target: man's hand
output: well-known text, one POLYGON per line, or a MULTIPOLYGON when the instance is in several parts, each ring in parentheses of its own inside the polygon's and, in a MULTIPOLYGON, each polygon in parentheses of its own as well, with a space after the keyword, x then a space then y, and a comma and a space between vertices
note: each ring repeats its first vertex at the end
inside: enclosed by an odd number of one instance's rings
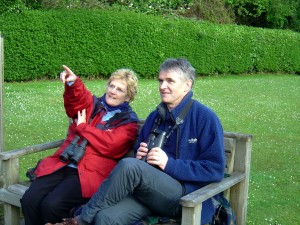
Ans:
POLYGON ((60 80, 65 84, 67 82, 74 82, 77 78, 77 77, 67 66, 63 65, 64 71, 60 73, 60 80))
POLYGON ((86 123, 86 109, 83 109, 82 112, 78 111, 78 117, 76 122, 77 126, 82 123, 86 123))
POLYGON ((166 153, 160 148, 156 147, 151 149, 150 151, 148 150, 147 145, 145 142, 141 142, 136 154, 136 158, 138 159, 142 159, 143 157, 147 157, 146 160, 147 163, 152 165, 156 165, 157 166, 163 170, 166 166, 168 159, 168 157, 166 153), (149 153, 147 152, 149 151, 149 153))
POLYGON ((165 168, 168 160, 168 156, 167 155, 161 148, 155 147, 150 150, 147 156, 147 163, 152 164, 150 165, 155 165, 162 169, 163 171, 165 168))

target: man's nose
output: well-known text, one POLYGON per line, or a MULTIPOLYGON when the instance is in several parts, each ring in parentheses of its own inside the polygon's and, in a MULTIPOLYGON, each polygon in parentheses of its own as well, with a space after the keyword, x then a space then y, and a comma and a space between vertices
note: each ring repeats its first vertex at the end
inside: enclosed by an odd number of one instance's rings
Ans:
POLYGON ((160 89, 164 89, 167 88, 167 83, 163 81, 160 83, 160 89))

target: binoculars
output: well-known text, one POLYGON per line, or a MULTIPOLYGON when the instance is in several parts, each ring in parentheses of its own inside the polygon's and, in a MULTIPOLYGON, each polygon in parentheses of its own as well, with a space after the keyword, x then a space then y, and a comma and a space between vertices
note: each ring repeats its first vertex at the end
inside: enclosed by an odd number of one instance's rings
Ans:
POLYGON ((66 162, 69 160, 74 164, 77 165, 78 163, 82 158, 85 152, 86 146, 88 142, 86 139, 82 139, 84 140, 78 146, 78 140, 79 142, 80 138, 79 136, 75 136, 74 138, 61 154, 60 157, 59 155, 61 161, 66 162))
MULTIPOLYGON (((150 150, 155 147, 163 148, 162 147, 165 141, 166 133, 165 131, 161 131, 156 129, 154 129, 151 133, 149 137, 148 143, 147 144, 147 148, 150 150)), ((146 156, 145 156, 140 160, 145 161, 146 161, 146 156)))

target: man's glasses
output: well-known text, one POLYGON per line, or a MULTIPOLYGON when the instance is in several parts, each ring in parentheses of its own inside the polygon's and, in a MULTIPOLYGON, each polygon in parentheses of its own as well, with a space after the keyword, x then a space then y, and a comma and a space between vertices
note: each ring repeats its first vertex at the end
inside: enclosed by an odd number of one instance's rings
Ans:
POLYGON ((108 86, 108 90, 111 91, 115 89, 117 90, 115 91, 119 94, 126 94, 126 91, 125 91, 120 88, 115 86, 116 85, 111 84, 109 85, 108 86))

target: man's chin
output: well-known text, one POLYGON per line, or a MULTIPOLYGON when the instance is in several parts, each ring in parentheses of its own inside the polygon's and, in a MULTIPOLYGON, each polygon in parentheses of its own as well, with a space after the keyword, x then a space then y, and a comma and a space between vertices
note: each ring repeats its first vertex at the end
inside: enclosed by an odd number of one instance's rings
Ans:
POLYGON ((161 101, 167 103, 169 101, 167 96, 164 94, 163 96, 161 93, 160 98, 161 96, 161 101))
POLYGON ((170 103, 169 101, 164 100, 160 101, 168 106, 170 103))

